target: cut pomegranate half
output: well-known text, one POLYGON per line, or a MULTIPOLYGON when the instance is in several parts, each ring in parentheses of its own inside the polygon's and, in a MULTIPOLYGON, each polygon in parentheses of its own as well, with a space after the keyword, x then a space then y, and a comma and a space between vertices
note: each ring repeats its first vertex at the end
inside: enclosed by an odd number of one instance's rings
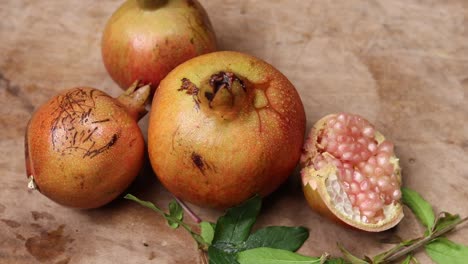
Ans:
POLYGON ((403 217, 401 198, 401 171, 397 158, 394 153, 394 146, 364 118, 358 115, 346 113, 339 113, 326 116, 317 122, 312 129, 306 142, 301 159, 302 169, 301 173, 304 192, 306 198, 311 207, 326 215, 359 229, 374 232, 386 230, 398 224, 403 217))

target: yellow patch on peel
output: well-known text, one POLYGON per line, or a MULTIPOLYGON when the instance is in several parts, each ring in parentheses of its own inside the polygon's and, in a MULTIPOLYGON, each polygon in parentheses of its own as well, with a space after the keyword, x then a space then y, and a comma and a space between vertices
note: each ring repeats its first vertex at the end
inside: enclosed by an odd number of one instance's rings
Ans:
POLYGON ((265 107, 269 104, 268 99, 264 91, 260 89, 255 89, 254 92, 254 106, 256 109, 260 109, 265 107))

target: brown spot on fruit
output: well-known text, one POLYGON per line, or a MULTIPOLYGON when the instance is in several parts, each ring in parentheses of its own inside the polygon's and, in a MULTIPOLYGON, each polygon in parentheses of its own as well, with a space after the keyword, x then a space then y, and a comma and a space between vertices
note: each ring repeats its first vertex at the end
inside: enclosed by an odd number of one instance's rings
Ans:
MULTIPOLYGON (((84 155, 83 154, 83 158, 88 157, 93 158, 109 149, 110 148, 115 145, 119 137, 119 135, 117 134, 113 134, 111 140, 105 145, 100 148, 91 150, 88 149, 84 155)), ((94 145, 95 144, 91 145, 94 146, 94 145)))
POLYGON ((7 219, 0 219, 0 221, 1 221, 7 225, 12 228, 17 228, 21 226, 21 224, 15 221, 7 219))
POLYGON ((61 225, 55 230, 47 232, 43 231, 40 235, 28 238, 25 243, 25 246, 27 250, 34 258, 40 262, 50 262, 64 253, 66 249, 66 245, 74 240, 66 236, 63 235, 63 232, 65 225, 61 225))
POLYGON ((205 168, 206 170, 205 164, 202 157, 198 154, 194 152, 193 152, 191 156, 191 158, 195 166, 204 174, 205 168))
POLYGON ((6 207, 2 204, 0 204, 0 214, 3 213, 6 209, 6 207))
POLYGON ((210 103, 214 98, 214 94, 212 92, 208 92, 208 91, 204 93, 205 98, 207 98, 210 103))
POLYGON ((198 97, 199 89, 197 86, 188 79, 186 78, 182 78, 181 80, 182 84, 178 91, 186 91, 186 94, 192 95, 192 97, 195 103, 197 109, 199 109, 199 107, 200 101, 198 97))
POLYGON ((198 91, 199 91, 198 87, 194 84, 188 79, 186 78, 182 78, 184 79, 181 79, 182 84, 178 91, 186 91, 187 94, 192 95, 198 95, 198 91))
POLYGON ((98 119, 96 110, 100 108, 96 103, 100 97, 109 97, 109 96, 95 89, 82 88, 78 87, 70 90, 63 94, 58 95, 55 99, 55 103, 50 114, 53 118, 50 129, 52 136, 52 143, 54 150, 62 154, 71 155, 75 152, 84 152, 83 158, 87 157, 92 158, 106 150, 115 143, 117 138, 115 134, 107 144, 102 140, 97 139, 96 137, 102 137, 102 135, 95 136, 106 126, 104 124, 111 121, 108 117, 98 119))
POLYGON ((109 122, 110 120, 111 119, 107 118, 106 119, 94 121, 91 122, 92 124, 101 123, 109 122))
POLYGON ((136 141, 138 139, 135 138, 133 139, 129 142, 129 147, 131 148, 136 141))

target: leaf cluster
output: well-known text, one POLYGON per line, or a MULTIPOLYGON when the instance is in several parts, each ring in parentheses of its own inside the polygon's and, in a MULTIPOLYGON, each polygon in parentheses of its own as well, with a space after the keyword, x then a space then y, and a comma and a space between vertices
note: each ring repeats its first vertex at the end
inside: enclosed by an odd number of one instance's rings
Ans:
POLYGON ((174 229, 182 227, 189 232, 197 243, 199 248, 208 255, 209 264, 320 264, 324 263, 329 264, 377 264, 394 263, 398 261, 403 264, 418 263, 417 259, 412 254, 422 246, 435 263, 452 263, 457 264, 468 263, 468 247, 449 240, 443 236, 468 219, 445 212, 440 213, 436 218, 431 205, 416 192, 407 188, 402 188, 403 202, 409 207, 426 229, 425 233, 420 237, 403 241, 399 243, 392 248, 373 257, 366 256, 362 258, 356 257, 342 246, 338 245, 343 254, 343 258, 331 258, 326 252, 320 257, 310 257, 295 253, 309 237, 309 231, 304 227, 274 226, 265 227, 252 232, 253 227, 260 212, 262 202, 260 197, 256 196, 248 200, 241 205, 230 209, 214 223, 203 221, 199 224, 200 233, 195 232, 190 226, 183 221, 184 214, 182 206, 176 201, 171 201, 168 206, 169 210, 168 214, 150 202, 141 200, 130 194, 124 197, 153 210, 165 218, 169 226, 174 229))

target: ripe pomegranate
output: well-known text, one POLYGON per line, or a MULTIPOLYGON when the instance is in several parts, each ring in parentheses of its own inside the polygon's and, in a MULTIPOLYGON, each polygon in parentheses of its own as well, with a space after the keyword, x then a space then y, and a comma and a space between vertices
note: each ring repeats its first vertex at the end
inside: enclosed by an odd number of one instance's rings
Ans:
POLYGON ((137 122, 146 112, 145 105, 150 93, 150 86, 139 87, 136 83, 123 94, 117 98, 113 98, 98 89, 83 87, 74 88, 60 93, 39 108, 33 115, 28 123, 25 139, 26 168, 27 174, 31 181, 29 187, 37 189, 43 194, 52 200, 63 205, 78 208, 95 208, 110 202, 125 190, 137 175, 142 165, 145 151, 144 140, 137 122))
POLYGON ((394 152, 394 146, 364 118, 358 115, 346 113, 327 115, 317 122, 312 129, 304 147, 304 151, 301 157, 302 169, 301 174, 305 196, 310 205, 321 213, 359 229, 375 232, 388 229, 396 225, 403 217, 401 202, 401 176, 399 164, 394 152))
POLYGON ((305 114, 301 100, 294 87, 285 76, 272 66, 257 58, 242 53, 225 51, 206 54, 190 60, 175 68, 161 83, 155 94, 151 111, 149 125, 148 146, 151 163, 162 184, 176 196, 203 207, 225 208, 238 204, 256 193, 264 196, 272 192, 291 174, 299 160, 305 131, 305 114))
POLYGON ((140 80, 144 83, 151 83, 154 90, 162 79, 175 67, 190 58, 216 50, 216 39, 212 26, 204 9, 196 0, 127 0, 110 18, 104 30, 101 44, 103 61, 107 70, 112 78, 124 90, 136 80, 140 80))

